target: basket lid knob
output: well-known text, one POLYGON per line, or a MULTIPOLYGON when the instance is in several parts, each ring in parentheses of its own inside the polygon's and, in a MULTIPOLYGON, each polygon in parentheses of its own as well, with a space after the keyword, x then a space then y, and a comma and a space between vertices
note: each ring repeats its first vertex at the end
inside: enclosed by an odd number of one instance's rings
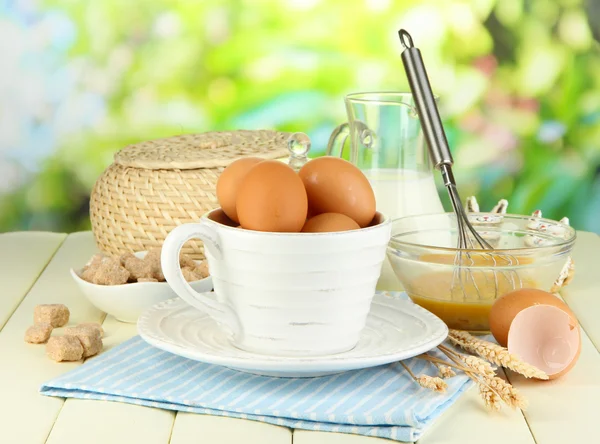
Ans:
POLYGON ((297 132, 291 135, 288 139, 288 148, 290 156, 289 159, 289 165, 297 172, 308 160, 307 155, 311 147, 311 142, 309 137, 305 133, 297 132))

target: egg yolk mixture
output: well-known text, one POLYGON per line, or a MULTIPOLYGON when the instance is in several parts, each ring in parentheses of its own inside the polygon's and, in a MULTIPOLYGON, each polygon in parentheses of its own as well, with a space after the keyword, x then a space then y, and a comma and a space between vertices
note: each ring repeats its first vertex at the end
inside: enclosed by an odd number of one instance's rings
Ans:
MULTIPOLYGON (((469 273, 462 272, 455 275, 452 271, 444 272, 435 272, 423 274, 414 279, 405 281, 405 291, 414 302, 438 316, 452 329, 472 331, 489 331, 489 324, 488 317, 493 303, 495 299, 519 287, 537 288, 536 282, 514 271, 502 270, 495 272, 490 269, 485 270, 473 270, 469 273)), ((421 260, 431 263, 448 264, 453 264, 455 260, 454 255, 422 255, 421 260)), ((494 259, 489 255, 479 255, 463 261, 480 266, 494 266, 494 259)), ((512 265, 520 265, 533 263, 533 258, 512 258, 512 265)), ((507 263, 500 258, 496 257, 496 265, 502 266, 507 263)))

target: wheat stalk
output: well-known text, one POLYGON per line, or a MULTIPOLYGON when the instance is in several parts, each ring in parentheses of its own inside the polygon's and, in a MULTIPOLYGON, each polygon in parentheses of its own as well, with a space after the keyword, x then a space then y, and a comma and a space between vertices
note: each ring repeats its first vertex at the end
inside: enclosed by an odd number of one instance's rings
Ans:
POLYGON ((435 364, 438 369, 440 375, 442 379, 448 379, 453 377, 456 376, 456 372, 449 366, 436 363, 435 364))
POLYGON ((478 357, 464 355, 442 345, 437 347, 451 360, 456 363, 464 362, 468 368, 463 370, 478 386, 480 394, 486 406, 493 410, 499 410, 501 405, 500 401, 504 401, 508 405, 513 408, 525 408, 526 404, 526 399, 511 385, 502 379, 496 376, 495 372, 491 365, 478 357))
POLYGON ((445 393, 447 389, 447 384, 441 378, 437 377, 433 377, 426 375, 420 375, 417 380, 417 381, 422 387, 430 389, 437 393, 445 393))
POLYGON ((480 358, 473 356, 465 355, 461 355, 460 359, 464 362, 467 367, 478 373, 489 376, 495 376, 495 370, 490 363, 480 358))
POLYGON ((548 379, 548 375, 539 369, 523 361, 518 357, 512 354, 505 348, 493 343, 476 338, 464 331, 450 330, 448 338, 453 343, 470 352, 478 355, 492 363, 512 370, 528 378, 536 378, 546 380, 548 379))
POLYGON ((480 394, 483 400, 485 405, 492 410, 497 411, 501 410, 501 398, 492 390, 484 384, 479 384, 478 386, 480 394))
POLYGON ((417 377, 410 369, 407 365, 400 361, 400 363, 407 371, 414 380, 422 387, 427 388, 435 392, 440 393, 446 393, 447 385, 441 378, 437 377, 433 377, 426 375, 421 375, 417 377))
POLYGON ((441 345, 437 347, 444 352, 451 354, 454 358, 457 363, 459 359, 467 368, 461 370, 468 371, 470 370, 482 375, 495 376, 495 370, 490 363, 480 358, 470 355, 466 355, 455 351, 450 348, 441 345))
POLYGON ((438 348, 448 360, 425 354, 416 356, 433 364, 438 370, 440 377, 433 377, 426 375, 416 376, 405 364, 401 363, 415 381, 421 386, 442 394, 447 390, 447 385, 441 378, 449 378, 457 375, 455 370, 463 371, 467 376, 477 384, 480 395, 486 407, 496 411, 500 410, 503 402, 512 408, 525 409, 527 404, 525 397, 509 383, 496 375, 496 370, 492 364, 511 369, 527 377, 533 377, 541 379, 548 379, 547 375, 535 367, 524 362, 504 348, 496 344, 475 338, 466 332, 450 329, 449 340, 468 352, 476 354, 481 357, 461 353, 449 347, 440 344, 438 348))
POLYGON ((485 378, 486 385, 498 395, 505 403, 514 408, 526 409, 527 405, 527 402, 524 396, 510 384, 498 377, 485 378))
POLYGON ((430 356, 426 354, 424 354, 417 356, 418 359, 422 359, 426 361, 430 362, 437 368, 439 376, 443 379, 447 379, 456 376, 455 371, 450 367, 455 367, 461 369, 459 370, 463 370, 466 368, 459 368, 458 366, 454 366, 446 361, 435 357, 430 356))
POLYGON ((470 370, 466 367, 462 365, 458 365, 455 363, 451 362, 425 354, 423 354, 416 357, 433 363, 437 366, 439 363, 442 367, 444 366, 448 366, 462 371, 466 371, 470 370))

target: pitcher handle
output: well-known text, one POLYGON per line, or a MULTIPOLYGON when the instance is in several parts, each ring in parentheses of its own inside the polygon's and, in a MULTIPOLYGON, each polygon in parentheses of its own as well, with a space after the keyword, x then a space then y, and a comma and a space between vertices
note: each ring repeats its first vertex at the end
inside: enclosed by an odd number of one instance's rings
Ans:
POLYGON ((179 258, 181 249, 186 242, 194 238, 198 238, 202 240, 205 246, 216 259, 221 259, 223 254, 218 233, 211 227, 202 223, 190 223, 177 226, 168 234, 163 244, 161 255, 161 267, 166 280, 175 293, 190 305, 204 312, 228 330, 235 337, 241 333, 241 326, 237 316, 229 306, 219 302, 208 296, 209 293, 197 293, 184 278, 181 270, 179 258))
POLYGON ((350 131, 348 123, 344 123, 339 125, 335 128, 330 136, 327 146, 326 152, 326 156, 332 156, 335 148, 340 153, 336 156, 342 157, 344 145, 349 135, 350 131))

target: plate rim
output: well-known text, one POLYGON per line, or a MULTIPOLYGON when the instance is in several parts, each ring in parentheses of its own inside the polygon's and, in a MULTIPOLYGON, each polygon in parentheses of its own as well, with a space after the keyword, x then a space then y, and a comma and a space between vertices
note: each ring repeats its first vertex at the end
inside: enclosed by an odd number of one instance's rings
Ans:
MULTIPOLYGON (((387 292, 375 292, 372 303, 390 302, 395 305, 402 305, 399 309, 415 317, 424 322, 432 329, 432 333, 416 346, 399 350, 395 352, 374 356, 344 357, 347 352, 331 355, 303 357, 290 357, 270 355, 262 355, 239 349, 239 351, 254 354, 251 359, 192 350, 188 347, 165 341, 146 331, 148 319, 154 313, 176 303, 187 305, 183 300, 177 297, 159 303, 144 311, 138 320, 137 327, 138 333, 142 339, 151 345, 162 350, 196 361, 223 366, 235 369, 302 373, 306 372, 350 370, 377 366, 408 359, 430 350, 443 342, 447 337, 449 330, 445 323, 437 316, 408 299, 404 299, 391 295, 387 292)), ((189 306, 193 310, 199 310, 193 307, 189 306)))

